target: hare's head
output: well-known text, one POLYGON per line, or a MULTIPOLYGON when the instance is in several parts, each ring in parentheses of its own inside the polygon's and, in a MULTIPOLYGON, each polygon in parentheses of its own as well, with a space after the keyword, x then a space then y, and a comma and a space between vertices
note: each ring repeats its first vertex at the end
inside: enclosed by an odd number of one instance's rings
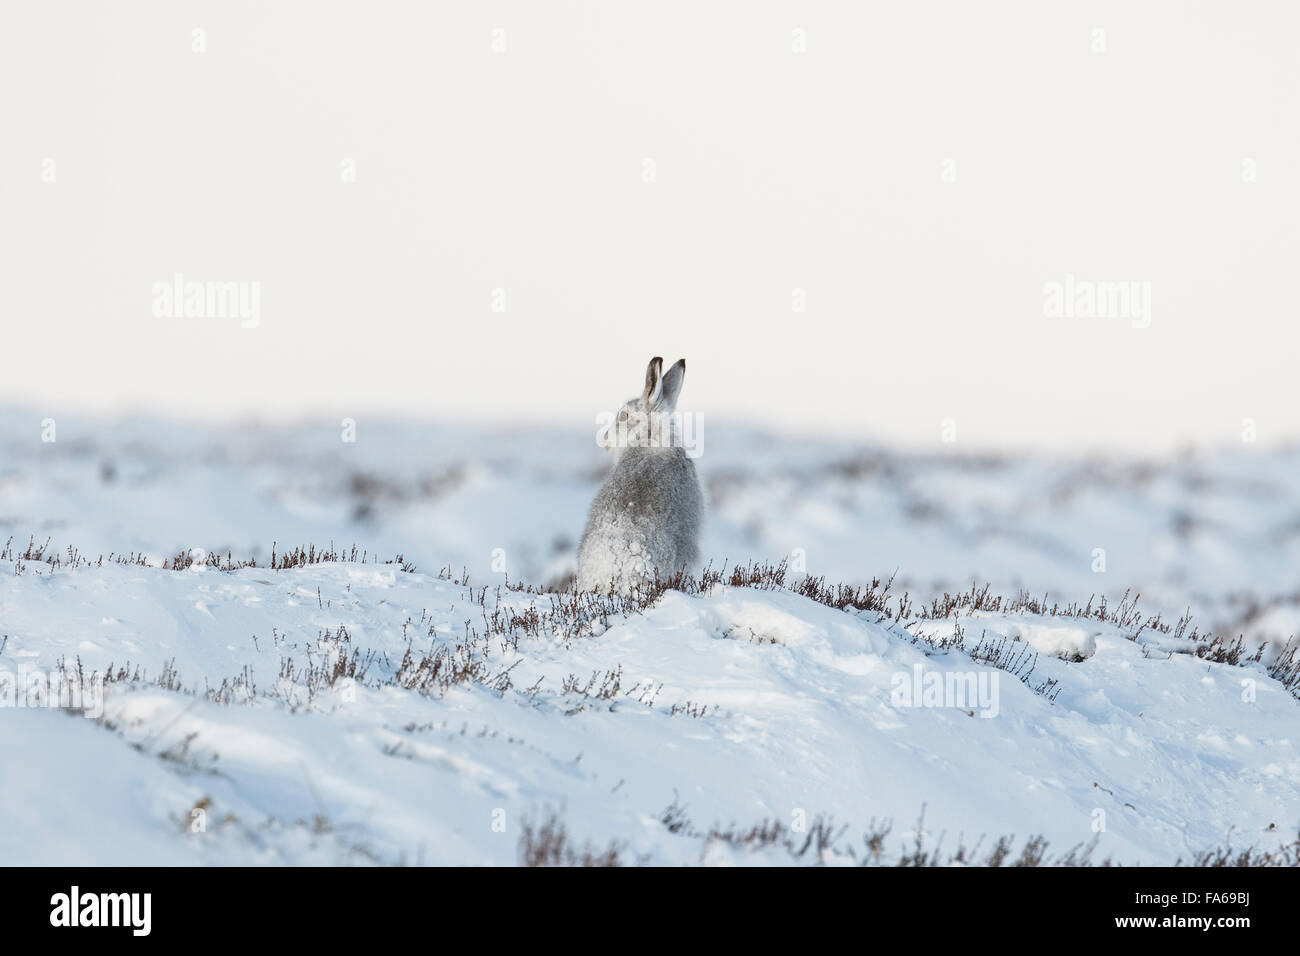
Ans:
POLYGON ((676 404, 684 381, 685 359, 679 359, 666 373, 662 369, 663 361, 662 357, 653 357, 647 367, 644 387, 640 396, 629 400, 621 406, 609 427, 602 432, 600 442, 603 448, 614 451, 617 458, 628 447, 671 447, 680 444, 680 426, 675 413, 676 404))

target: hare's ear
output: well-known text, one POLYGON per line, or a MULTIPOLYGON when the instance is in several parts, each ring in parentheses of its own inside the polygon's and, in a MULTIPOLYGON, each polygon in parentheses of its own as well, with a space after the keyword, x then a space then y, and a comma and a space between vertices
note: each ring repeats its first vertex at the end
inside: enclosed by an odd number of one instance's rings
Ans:
POLYGON ((683 384, 686 364, 684 358, 679 360, 663 375, 661 390, 661 404, 669 411, 674 409, 683 384))
POLYGON ((642 403, 646 408, 650 408, 659 400, 662 382, 662 357, 652 357, 647 368, 645 386, 642 397, 642 403))

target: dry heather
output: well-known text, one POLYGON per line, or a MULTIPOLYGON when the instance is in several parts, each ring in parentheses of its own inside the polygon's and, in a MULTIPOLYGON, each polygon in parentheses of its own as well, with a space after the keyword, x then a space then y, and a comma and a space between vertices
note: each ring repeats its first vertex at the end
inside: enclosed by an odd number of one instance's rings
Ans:
MULTIPOLYGON (((913 831, 913 837, 892 851, 889 846, 894 821, 871 821, 855 842, 847 839, 848 826, 836 827, 832 819, 820 815, 806 821, 799 831, 772 817, 747 826, 717 824, 701 829, 691 822, 684 807, 675 801, 659 817, 668 834, 698 843, 701 861, 717 846, 741 853, 777 852, 778 860, 792 864, 821 864, 833 856, 851 860, 861 866, 925 867, 951 866, 1020 867, 1106 867, 1127 865, 1109 858, 1093 860, 1096 843, 1079 844, 1060 854, 1051 854, 1049 842, 1043 836, 1032 836, 1020 842, 1014 835, 1004 835, 986 845, 983 837, 969 845, 959 837, 955 848, 944 849, 944 833, 931 844, 925 839, 924 807, 913 831)), ((627 845, 611 840, 603 850, 586 840, 580 846, 569 834, 561 817, 553 810, 546 814, 541 826, 525 823, 517 850, 523 866, 621 866, 645 861, 629 859, 627 845)), ((1300 865, 1300 834, 1294 840, 1273 849, 1216 847, 1176 861, 1175 867, 1291 867, 1300 865)))
MULTIPOLYGON (((560 639, 564 644, 600 633, 621 618, 646 612, 669 591, 704 596, 721 586, 790 592, 844 612, 869 616, 901 639, 942 652, 957 652, 1006 672, 1052 702, 1062 690, 1056 679, 1035 680, 1038 653, 1023 643, 981 633, 976 639, 967 635, 969 615, 1031 615, 1094 621, 1113 625, 1135 642, 1147 631, 1185 642, 1189 652, 1211 663, 1238 666, 1262 662, 1265 645, 1248 655, 1242 639, 1200 634, 1187 613, 1173 623, 1139 609, 1140 595, 1126 591, 1114 605, 1094 594, 1086 603, 1061 604, 1023 591, 1009 598, 991 593, 988 585, 917 602, 908 592, 892 595, 893 579, 874 578, 869 585, 846 585, 808 576, 791 580, 785 560, 777 564, 754 562, 659 579, 628 595, 568 589, 555 591, 518 583, 473 586, 466 571, 440 570, 438 579, 465 588, 467 602, 479 608, 479 625, 466 621, 466 636, 454 646, 440 644, 432 627, 428 628, 429 648, 418 652, 412 643, 397 670, 385 678, 372 673, 368 665, 374 654, 350 647, 350 637, 342 627, 332 640, 347 659, 311 662, 305 671, 291 662, 284 662, 281 677, 304 678, 306 697, 291 704, 310 703, 319 690, 346 676, 361 683, 390 684, 425 693, 441 693, 455 685, 476 682, 503 693, 513 688, 509 671, 498 672, 486 662, 492 647, 518 649, 529 638, 560 639), (952 619, 952 631, 942 637, 910 630, 913 623, 952 619), (535 598, 522 608, 509 596, 526 595, 535 598)), ((41 562, 53 570, 72 570, 112 563, 149 566, 143 555, 111 555, 91 560, 72 547, 58 554, 31 539, 23 552, 15 549, 12 537, 0 551, 0 560, 15 561, 15 573, 22 574, 29 563, 41 562)), ((300 546, 281 554, 273 542, 268 570, 278 571, 331 562, 381 563, 411 574, 416 569, 400 555, 382 562, 363 550, 300 546)), ((1300 700, 1300 642, 1292 637, 1265 669, 1300 700)), ((255 560, 235 561, 231 555, 182 553, 162 564, 162 570, 183 571, 198 562, 220 573, 258 567, 255 560)), ((202 690, 208 697, 226 703, 256 695, 247 672, 202 690)), ((101 676, 112 681, 129 663, 101 676)), ((179 676, 170 674, 169 683, 180 689, 179 676)))

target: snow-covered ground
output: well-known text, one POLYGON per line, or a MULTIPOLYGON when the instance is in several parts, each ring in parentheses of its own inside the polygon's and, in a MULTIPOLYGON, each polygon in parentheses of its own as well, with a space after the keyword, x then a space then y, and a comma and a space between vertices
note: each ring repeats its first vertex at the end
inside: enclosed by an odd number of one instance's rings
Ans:
POLYGON ((0 863, 518 863, 525 829, 555 815, 578 846, 617 847, 623 862, 790 862, 786 849, 737 837, 759 824, 783 826, 796 845, 832 819, 833 845, 798 860, 852 861, 870 855, 862 835, 892 819, 886 857, 911 847, 920 813, 929 844, 1045 835, 1055 853, 1095 841, 1094 859, 1163 864, 1221 844, 1276 846, 1300 829, 1300 701, 1278 679, 1277 653, 1300 619, 1300 489, 1293 480, 1300 452, 1242 448, 1151 462, 974 458, 949 445, 924 455, 710 426, 697 463, 710 504, 703 551, 717 566, 786 560, 792 585, 806 574, 852 585, 895 575, 888 611, 836 608, 789 590, 719 584, 700 593, 670 592, 626 614, 555 592, 574 569, 574 548, 604 463, 590 432, 509 432, 412 424, 358 425, 353 443, 332 423, 286 429, 209 430, 143 421, 121 424, 58 419, 53 437, 36 412, 0 412, 0 541, 15 540, 0 564, 0 691, 35 704, 31 681, 81 669, 90 691, 71 708, 17 706, 0 709, 0 863), (1106 595, 1108 617, 1040 614, 1022 604, 929 617, 899 610, 975 583, 1064 604, 1106 595), (349 560, 270 570, 272 542, 280 558, 297 544, 346 549, 349 560), (160 565, 197 549, 258 563, 235 570, 160 565), (1225 662, 1200 641, 1206 633, 1245 637, 1246 654, 1225 662), (1142 591, 1139 611, 1116 621, 1114 609, 1125 590, 1142 591), (34 535, 42 560, 19 558, 34 535), (109 559, 136 552, 151 566, 109 559), (114 673, 100 695, 93 679, 114 673))

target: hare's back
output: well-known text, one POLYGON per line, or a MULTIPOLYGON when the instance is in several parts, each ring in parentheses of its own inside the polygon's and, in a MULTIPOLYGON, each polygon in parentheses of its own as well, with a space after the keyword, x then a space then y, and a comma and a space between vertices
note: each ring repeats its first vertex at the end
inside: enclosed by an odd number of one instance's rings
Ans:
POLYGON ((685 567, 693 570, 698 560, 697 538, 702 516, 702 498, 692 461, 679 449, 628 449, 602 487, 593 503, 579 552, 579 586, 598 589, 613 580, 617 586, 631 567, 640 575, 647 563, 663 574, 672 574, 685 567))
POLYGON ((637 513, 638 517, 666 524, 684 519, 697 523, 702 501, 693 461, 679 448, 666 449, 629 449, 617 466, 605 489, 612 493, 612 504, 637 513))

